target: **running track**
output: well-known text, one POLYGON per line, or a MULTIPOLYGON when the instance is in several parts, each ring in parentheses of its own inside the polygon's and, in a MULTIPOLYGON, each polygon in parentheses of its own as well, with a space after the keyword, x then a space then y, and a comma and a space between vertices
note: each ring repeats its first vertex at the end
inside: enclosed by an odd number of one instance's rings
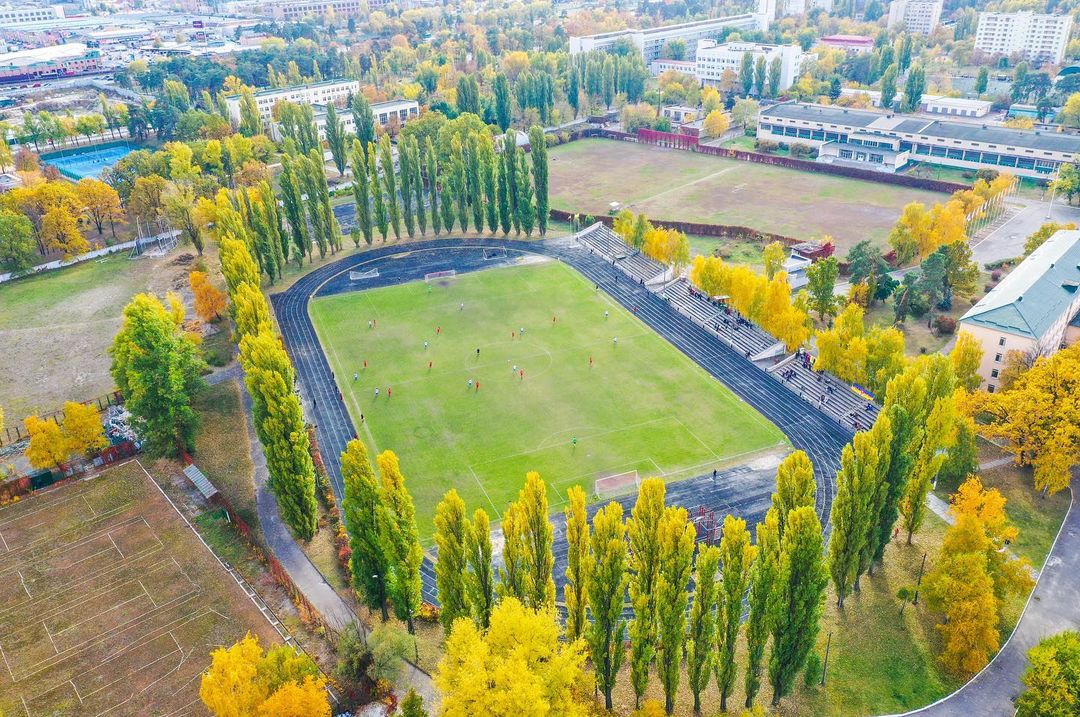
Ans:
POLYGON ((623 272, 569 239, 527 243, 496 239, 453 239, 445 238, 381 247, 343 258, 307 274, 288 289, 271 297, 286 347, 292 359, 317 432, 321 452, 334 493, 341 499, 343 495, 339 456, 356 432, 308 314, 308 301, 335 277, 351 270, 367 270, 393 264, 393 283, 417 280, 432 270, 458 267, 460 271, 474 269, 476 252, 485 249, 505 249, 510 255, 541 254, 560 260, 580 272, 628 310, 635 309, 638 317, 782 430, 795 448, 804 450, 814 463, 817 483, 817 511, 825 524, 835 492, 835 477, 842 448, 853 434, 784 387, 736 351, 673 309, 667 301, 629 279, 623 272))

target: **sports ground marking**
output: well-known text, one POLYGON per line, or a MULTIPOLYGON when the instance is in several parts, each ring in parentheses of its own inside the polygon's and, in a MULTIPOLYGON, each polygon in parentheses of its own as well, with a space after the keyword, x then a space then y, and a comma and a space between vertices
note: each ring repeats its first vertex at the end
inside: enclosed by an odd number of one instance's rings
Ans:
POLYGON ((471 464, 466 463, 468 466, 469 470, 475 481, 480 488, 492 509, 497 515, 501 515, 500 509, 494 504, 483 483, 478 477, 471 464))
MULTIPOLYGON (((173 556, 169 555, 170 561, 195 589, 176 597, 162 605, 157 605, 140 578, 135 579, 144 594, 155 607, 136 616, 121 625, 113 626, 108 630, 60 652, 52 633, 42 619, 41 623, 51 643, 58 654, 54 658, 41 661, 29 667, 32 671, 23 676, 21 680, 16 677, 5 650, 0 644, 0 654, 14 684, 33 678, 49 667, 47 663, 54 664, 58 659, 62 660, 84 651, 91 646, 107 639, 140 627, 153 619, 154 615, 168 614, 161 612, 175 605, 191 602, 192 598, 203 592, 203 587, 192 581, 173 556)), ((182 658, 178 666, 148 685, 143 692, 175 672, 188 658, 172 631, 179 626, 212 613, 223 619, 235 622, 235 618, 225 616, 216 610, 196 606, 193 610, 175 617, 171 622, 159 626, 148 633, 140 636, 96 665, 95 670, 122 654, 139 647, 166 634, 172 638, 178 649, 146 665, 151 665, 178 652, 182 658)), ((133 561, 158 551, 164 546, 156 530, 140 515, 124 521, 118 525, 108 526, 92 535, 49 550, 41 557, 47 557, 59 550, 83 543, 88 539, 99 538, 104 534, 115 544, 111 534, 120 528, 136 524, 142 522, 150 531, 151 537, 156 541, 156 545, 128 556, 80 582, 84 582, 119 569, 125 563, 129 564, 133 561)), ((186 518, 179 511, 175 505, 137 459, 129 461, 137 464, 147 478, 167 501, 176 513, 208 551, 245 592, 259 611, 265 615, 255 598, 245 589, 239 579, 222 563, 220 559, 209 547, 186 518)), ((104 689, 108 689, 129 677, 126 675, 85 695, 81 694, 72 679, 59 683, 32 697, 32 701, 65 684, 69 684, 81 704, 88 698, 104 689)), ((112 581, 102 586, 98 594, 114 588, 119 585, 132 582, 131 577, 112 581)), ((57 636, 86 622, 94 619, 105 613, 100 613, 85 620, 71 624, 59 632, 57 636)), ((31 601, 10 608, 4 612, 10 612, 17 608, 26 609, 36 603, 26 590, 31 601)), ((20 694, 20 700, 28 716, 31 715, 25 695, 20 694)), ((136 695, 132 696, 110 707, 105 711, 111 711, 133 699, 136 695)), ((86 524, 100 520, 103 515, 99 514, 90 520, 84 521, 81 527, 85 528, 86 524)), ((114 609, 144 596, 141 595, 109 608, 114 609)), ((73 566, 102 553, 98 552, 77 561, 73 566)), ((168 564, 163 562, 151 570, 150 575, 168 564)), ((284 640, 288 639, 273 622, 268 619, 284 640)), ((74 526, 64 531, 66 534, 78 530, 80 526, 74 526)), ((192 704, 196 704, 198 700, 194 700, 179 710, 181 712, 192 704)), ((130 506, 130 500, 123 507, 130 506)), ((123 555, 117 546, 116 551, 123 555)), ((110 511, 113 515, 118 511, 110 511)), ((71 605, 66 605, 64 611, 71 605)))
POLYGON ((714 178, 734 170, 738 166, 732 166, 726 168, 668 189, 650 196, 632 201, 629 205, 634 206, 646 203, 653 200, 675 191, 684 190, 689 187, 694 185, 714 178))
POLYGON ((705 449, 709 453, 718 460, 722 460, 722 457, 718 454, 709 446, 691 429, 685 423, 677 414, 673 414, 671 417, 675 419, 693 439, 697 440, 705 449))

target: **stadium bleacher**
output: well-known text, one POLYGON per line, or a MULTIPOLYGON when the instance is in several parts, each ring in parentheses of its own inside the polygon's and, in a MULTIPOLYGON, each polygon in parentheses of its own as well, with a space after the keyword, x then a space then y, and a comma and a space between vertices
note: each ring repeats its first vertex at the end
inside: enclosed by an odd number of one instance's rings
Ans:
POLYGON ((632 278, 645 283, 650 283, 663 276, 667 270, 664 266, 645 256, 639 251, 627 245, 622 238, 601 223, 597 223, 578 233, 577 238, 583 245, 605 257, 632 278))

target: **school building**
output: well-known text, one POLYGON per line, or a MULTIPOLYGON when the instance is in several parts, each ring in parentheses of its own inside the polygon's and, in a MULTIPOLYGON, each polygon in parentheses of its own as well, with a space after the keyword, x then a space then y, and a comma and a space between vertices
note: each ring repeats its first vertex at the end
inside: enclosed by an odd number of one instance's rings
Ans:
POLYGON ((901 170, 911 163, 922 162, 973 170, 988 168, 1030 178, 1050 179, 1063 163, 1075 162, 1080 156, 1080 137, 1053 132, 1016 130, 984 124, 800 103, 784 103, 760 110, 757 138, 787 144, 797 143, 808 144, 818 149, 820 161, 890 172, 901 170))

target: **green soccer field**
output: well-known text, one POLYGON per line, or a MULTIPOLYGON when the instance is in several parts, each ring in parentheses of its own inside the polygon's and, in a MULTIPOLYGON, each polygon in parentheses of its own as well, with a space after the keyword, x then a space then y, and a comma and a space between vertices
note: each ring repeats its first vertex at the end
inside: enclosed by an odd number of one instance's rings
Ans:
POLYGON ((315 299, 310 304, 311 315, 355 423, 364 414, 359 433, 374 450, 392 449, 398 454, 415 502, 421 535, 426 539, 432 534, 434 508, 448 488, 456 488, 470 509, 483 506, 495 517, 516 496, 527 471, 538 470, 547 483, 552 508, 562 504, 568 487, 581 484, 590 495, 596 478, 633 471, 673 479, 703 473, 732 458, 782 444, 786 439, 771 423, 573 270, 555 262, 473 272, 431 289, 421 282, 315 299))

